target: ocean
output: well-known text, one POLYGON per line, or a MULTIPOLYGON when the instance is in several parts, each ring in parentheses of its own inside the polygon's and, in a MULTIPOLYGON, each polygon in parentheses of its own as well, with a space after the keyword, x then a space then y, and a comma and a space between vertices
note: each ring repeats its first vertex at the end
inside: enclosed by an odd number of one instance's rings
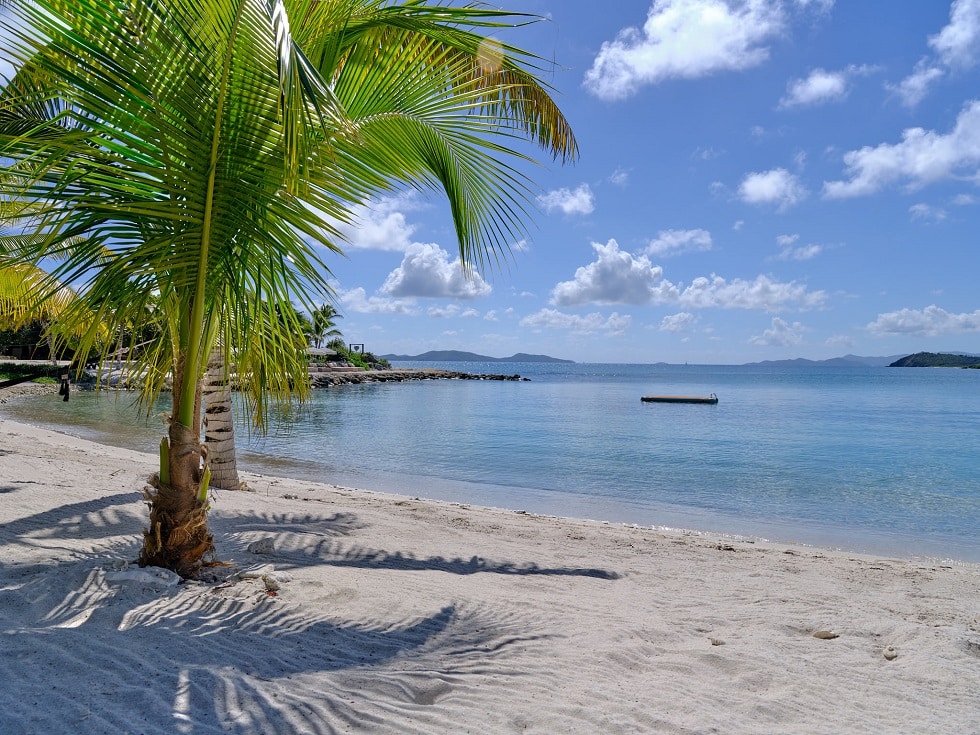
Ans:
MULTIPOLYGON (((435 367, 474 373, 520 374, 529 381, 440 380, 352 385, 320 389, 289 425, 271 427, 265 436, 238 427, 240 469, 407 495, 552 515, 798 543, 906 558, 980 561, 980 371, 963 369, 730 366, 468 362, 464 363, 396 363, 394 367, 435 367), (717 405, 642 403, 642 394, 718 394, 717 405)), ((164 430, 160 418, 139 419, 126 396, 75 391, 67 404, 55 396, 12 400, 3 407, 4 415, 104 442, 152 452, 164 430)))

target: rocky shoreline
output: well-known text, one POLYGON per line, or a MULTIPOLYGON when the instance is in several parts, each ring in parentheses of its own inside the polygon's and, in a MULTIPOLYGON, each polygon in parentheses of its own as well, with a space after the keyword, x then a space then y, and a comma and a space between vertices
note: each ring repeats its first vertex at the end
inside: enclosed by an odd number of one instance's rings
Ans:
MULTIPOLYGON (((342 385, 390 382, 401 382, 425 380, 479 380, 528 382, 530 380, 519 375, 481 374, 425 368, 424 369, 352 370, 335 369, 328 372, 310 372, 311 388, 321 388, 342 385)), ((29 395, 41 395, 58 392, 59 384, 26 382, 19 385, 9 387, 0 391, 0 404, 11 398, 29 395)), ((88 390, 94 388, 94 383, 84 382, 70 385, 73 390, 88 390)), ((116 383, 112 388, 121 389, 128 389, 116 383)))
POLYGON ((315 388, 339 385, 386 382, 399 382, 442 379, 463 380, 529 381, 519 375, 479 374, 426 368, 418 369, 359 370, 319 372, 310 372, 311 385, 315 388))

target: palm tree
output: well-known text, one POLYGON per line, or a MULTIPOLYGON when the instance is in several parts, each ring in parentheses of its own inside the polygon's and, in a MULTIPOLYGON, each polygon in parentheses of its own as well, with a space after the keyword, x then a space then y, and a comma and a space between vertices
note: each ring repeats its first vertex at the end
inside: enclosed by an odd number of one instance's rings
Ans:
MULTIPOLYGON (((308 390, 306 354, 292 337, 301 331, 291 300, 330 296, 322 253, 336 251, 334 222, 346 220, 351 204, 402 181, 446 190, 466 263, 495 261, 523 229, 527 184, 507 158, 529 159, 491 140, 496 133, 529 137, 563 160, 575 156, 575 141, 565 120, 534 74, 534 57, 504 45, 482 54, 479 30, 511 25, 506 13, 486 9, 368 0, 167 0, 116 6, 88 0, 39 0, 13 4, 0 24, 11 43, 1 53, 18 71, 0 92, 0 155, 11 161, 12 196, 35 204, 40 216, 39 237, 17 252, 27 262, 64 254, 50 278, 81 285, 78 302, 112 329, 159 303, 168 336, 140 354, 145 407, 159 394, 169 373, 173 379, 173 414, 160 447, 161 463, 147 498, 151 511, 139 562, 193 575, 214 550, 207 522, 209 474, 201 459, 200 389, 207 359, 217 343, 232 352, 251 415, 262 426, 271 403, 285 407, 308 390)), ((84 331, 82 352, 99 348, 94 329, 84 331)), ((82 307, 67 316, 82 322, 82 307)))
POLYGON ((314 309, 311 313, 312 328, 311 337, 314 346, 318 348, 322 347, 324 341, 329 338, 341 336, 341 332, 335 327, 335 321, 342 317, 331 303, 326 303, 314 309))

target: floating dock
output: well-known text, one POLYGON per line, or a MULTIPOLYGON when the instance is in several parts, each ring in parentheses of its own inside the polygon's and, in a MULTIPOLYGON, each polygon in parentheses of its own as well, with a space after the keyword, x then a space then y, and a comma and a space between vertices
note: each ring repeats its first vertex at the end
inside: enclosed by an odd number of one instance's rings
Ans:
POLYGON ((661 403, 680 403, 703 404, 718 404, 718 397, 713 393, 708 396, 661 395, 648 395, 640 397, 642 402, 661 403))

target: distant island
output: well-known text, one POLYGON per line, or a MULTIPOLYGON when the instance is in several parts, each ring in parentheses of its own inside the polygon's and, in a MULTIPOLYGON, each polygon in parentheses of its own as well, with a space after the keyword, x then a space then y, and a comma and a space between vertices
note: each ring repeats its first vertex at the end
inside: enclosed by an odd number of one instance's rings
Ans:
POLYGON ((752 363, 746 365, 777 367, 797 367, 820 366, 849 367, 886 367, 902 356, 896 355, 884 357, 865 357, 849 354, 842 357, 820 360, 813 360, 801 358, 778 360, 770 360, 752 363))
POLYGON ((523 353, 517 353, 510 357, 497 358, 464 351, 444 350, 442 351, 429 351, 416 356, 387 354, 380 357, 389 361, 416 362, 430 361, 435 362, 471 362, 494 363, 511 363, 515 362, 530 363, 574 363, 574 361, 556 358, 548 356, 523 353))
POLYGON ((899 359, 891 363, 888 367, 954 367, 980 369, 980 356, 967 354, 934 353, 920 352, 899 359))

